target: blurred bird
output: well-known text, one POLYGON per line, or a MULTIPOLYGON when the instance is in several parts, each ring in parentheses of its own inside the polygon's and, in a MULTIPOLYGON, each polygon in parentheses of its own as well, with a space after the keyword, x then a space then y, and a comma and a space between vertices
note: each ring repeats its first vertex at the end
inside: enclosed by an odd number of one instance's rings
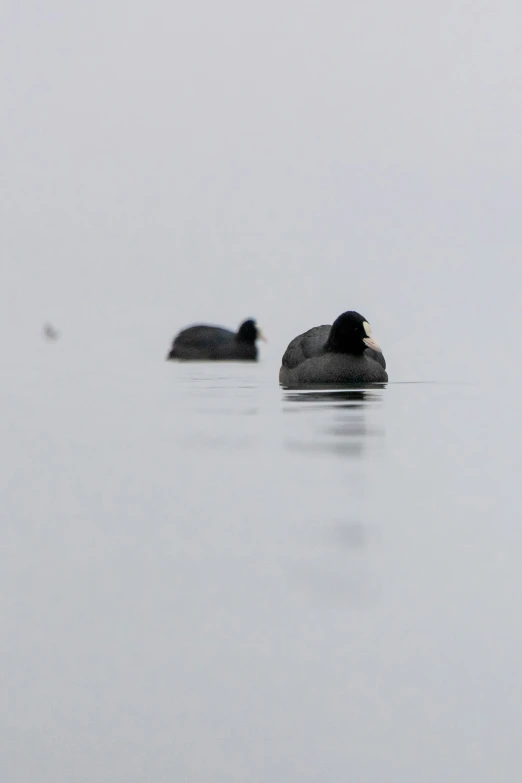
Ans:
POLYGON ((43 327, 43 334, 46 339, 50 341, 56 341, 59 336, 59 332, 54 328, 52 324, 46 323, 43 327))
POLYGON ((242 323, 237 332, 232 331, 221 327, 205 325, 195 325, 182 330, 175 338, 167 358, 169 360, 177 359, 182 360, 244 360, 256 361, 258 357, 258 350, 255 342, 259 339, 266 342, 265 338, 253 319, 249 319, 242 323))

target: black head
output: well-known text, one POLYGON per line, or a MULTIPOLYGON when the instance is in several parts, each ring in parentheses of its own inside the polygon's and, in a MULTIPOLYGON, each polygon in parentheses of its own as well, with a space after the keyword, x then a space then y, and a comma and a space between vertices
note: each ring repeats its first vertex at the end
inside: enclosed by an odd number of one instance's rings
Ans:
POLYGON ((364 317, 355 311, 347 311, 339 316, 334 322, 330 330, 329 336, 325 347, 328 351, 358 355, 362 355, 366 348, 371 348, 376 351, 381 352, 380 348, 373 340, 371 336, 371 327, 364 317))
POLYGON ((249 319, 242 323, 237 333, 237 339, 242 342, 245 342, 250 344, 254 344, 258 338, 262 340, 262 335, 255 322, 253 319, 249 319))

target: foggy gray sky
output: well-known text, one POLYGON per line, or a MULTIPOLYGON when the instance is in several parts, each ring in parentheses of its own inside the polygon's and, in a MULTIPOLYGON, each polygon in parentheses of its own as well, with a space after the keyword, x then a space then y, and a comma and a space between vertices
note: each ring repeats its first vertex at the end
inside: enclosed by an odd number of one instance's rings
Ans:
POLYGON ((249 315, 257 317, 271 341, 263 355, 276 365, 290 337, 312 325, 329 322, 345 309, 358 309, 370 320, 387 356, 391 380, 474 378, 484 348, 500 352, 499 366, 508 373, 521 321, 519 310, 521 226, 520 205, 522 58, 519 45, 522 10, 516 2, 330 2, 192 2, 92 2, 86 5, 52 1, 2 4, 0 53, 2 181, 2 278, 0 308, 6 352, 31 351, 43 321, 50 318, 87 357, 105 348, 125 359, 138 355, 162 359, 172 335, 187 323, 204 320, 233 326, 249 315))

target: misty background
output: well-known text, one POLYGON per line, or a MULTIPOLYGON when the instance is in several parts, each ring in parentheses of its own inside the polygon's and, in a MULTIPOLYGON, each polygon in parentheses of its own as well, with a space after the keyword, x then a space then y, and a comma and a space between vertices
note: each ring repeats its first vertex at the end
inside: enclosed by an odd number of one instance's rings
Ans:
POLYGON ((516 373, 509 359, 518 344, 521 224, 519 217, 522 114, 522 60, 518 41, 522 12, 516 2, 396 2, 246 2, 142 3, 4 2, 1 12, 2 281, 0 300, 4 353, 30 352, 44 320, 55 322, 78 351, 90 355, 105 350, 117 361, 163 356, 174 333, 185 324, 203 320, 233 327, 250 314, 259 320, 271 342, 263 354, 277 364, 290 338, 312 325, 331 322, 344 309, 358 309, 369 319, 388 359, 391 380, 466 379, 479 376, 484 351, 494 352, 503 373, 516 373))

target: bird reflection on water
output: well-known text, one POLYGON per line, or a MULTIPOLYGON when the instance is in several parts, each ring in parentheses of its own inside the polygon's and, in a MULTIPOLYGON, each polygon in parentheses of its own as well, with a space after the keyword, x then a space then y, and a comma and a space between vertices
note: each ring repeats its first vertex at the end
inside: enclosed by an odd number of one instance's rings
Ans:
POLYGON ((381 410, 384 397, 383 386, 334 388, 329 387, 298 390, 282 390, 283 413, 296 414, 285 419, 285 448, 294 455, 297 474, 304 477, 299 497, 302 511, 302 534, 307 543, 300 548, 299 557, 292 563, 291 572, 297 584, 313 598, 330 606, 352 604, 360 606, 372 598, 373 588, 368 572, 373 528, 377 521, 367 515, 368 503, 376 488, 372 478, 374 461, 383 442, 384 430, 381 410))
POLYGON ((309 439, 311 430, 307 429, 307 440, 291 438, 287 440, 286 445, 289 450, 315 453, 320 452, 356 458, 361 458, 369 438, 382 437, 384 433, 382 427, 368 421, 368 411, 382 403, 383 386, 354 388, 354 387, 338 389, 320 388, 287 391, 283 393, 284 412, 306 415, 312 427, 313 438, 309 439))
POLYGON ((385 388, 385 384, 374 384, 370 389, 367 385, 361 386, 350 385, 350 387, 333 388, 330 386, 320 386, 316 385, 308 387, 305 386, 299 390, 292 389, 284 390, 283 400, 287 401, 303 403, 312 402, 325 404, 329 407, 335 406, 346 407, 358 407, 365 402, 369 402, 376 401, 381 398, 380 391, 385 388))

